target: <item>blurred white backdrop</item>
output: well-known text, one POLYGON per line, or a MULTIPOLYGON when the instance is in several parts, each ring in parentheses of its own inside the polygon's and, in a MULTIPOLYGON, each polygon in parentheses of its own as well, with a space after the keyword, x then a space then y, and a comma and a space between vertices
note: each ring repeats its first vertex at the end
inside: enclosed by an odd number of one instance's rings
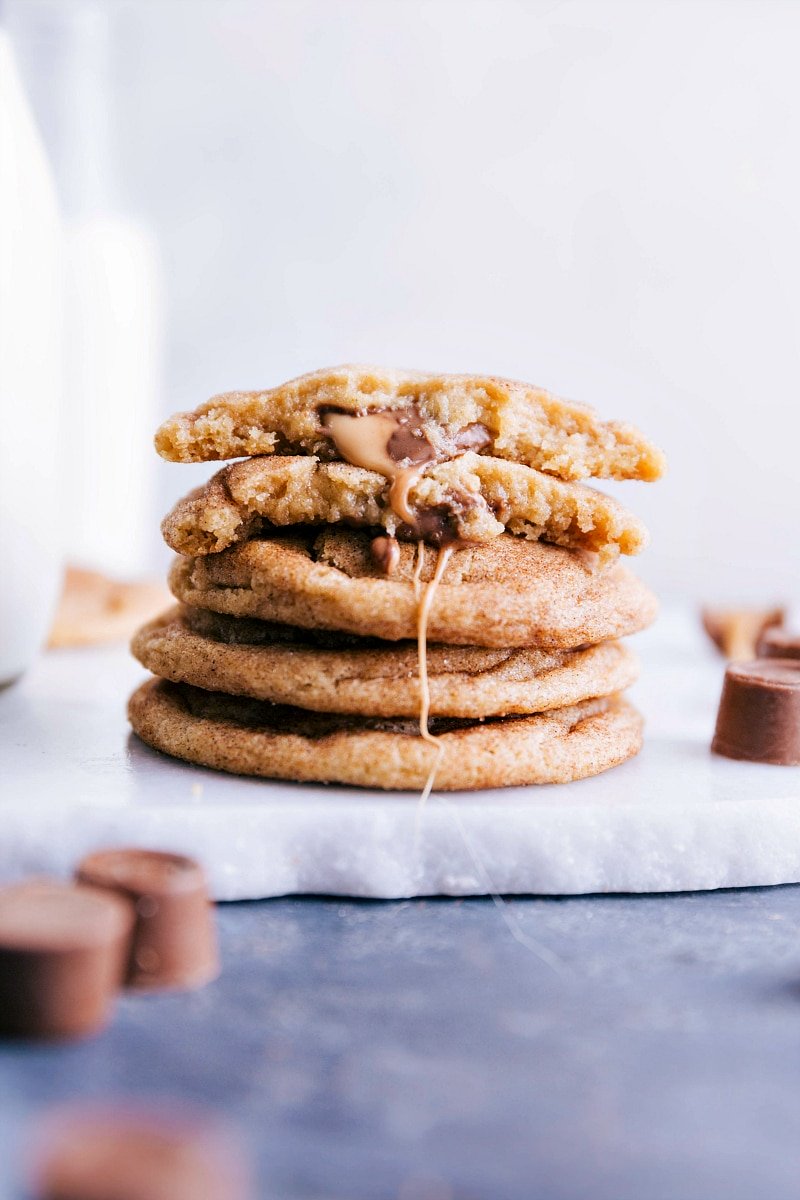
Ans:
MULTIPOLYGON (((613 489, 651 525, 652 544, 637 568, 666 597, 767 599, 800 594, 800 550, 796 533, 799 453, 800 207, 800 3, 776 0, 565 0, 99 0, 109 22, 109 115, 117 202, 148 224, 160 247, 165 290, 163 412, 189 407, 219 390, 264 387, 319 365, 359 361, 517 376, 639 424, 669 452, 670 475, 659 485, 624 485, 613 489)), ((86 4, 61 0, 7 0, 3 11, 68 204, 73 164, 63 128, 68 105, 56 64, 65 22, 86 4)), ((149 561, 162 561, 155 515, 209 471, 165 465, 158 468, 149 561)))

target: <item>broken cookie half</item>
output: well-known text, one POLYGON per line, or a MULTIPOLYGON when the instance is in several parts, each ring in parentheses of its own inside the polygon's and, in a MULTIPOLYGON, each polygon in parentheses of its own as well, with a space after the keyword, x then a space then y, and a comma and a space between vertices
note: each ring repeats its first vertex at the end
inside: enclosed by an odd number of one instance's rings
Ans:
POLYGON ((648 542, 643 523, 615 500, 585 485, 565 482, 520 464, 468 452, 453 461, 432 464, 424 474, 418 474, 405 491, 402 514, 392 502, 392 484, 379 472, 339 462, 321 462, 315 456, 261 457, 234 463, 218 472, 208 483, 178 502, 161 525, 166 542, 178 553, 190 555, 216 554, 276 526, 344 524, 371 528, 405 540, 420 538, 433 545, 489 542, 507 530, 533 540, 609 555, 638 553, 648 542))
MULTIPOLYGON (((631 424, 604 421, 589 407, 561 400, 540 388, 491 376, 433 374, 359 366, 346 366, 316 371, 266 391, 232 392, 214 397, 191 412, 175 414, 160 426, 154 442, 160 455, 170 461, 195 462, 274 454, 287 455, 306 454, 381 471, 394 482, 403 470, 419 475, 429 464, 446 462, 468 452, 514 461, 565 480, 596 478, 656 480, 665 472, 663 453, 631 424)), ((402 493, 402 477, 396 491, 402 493)))

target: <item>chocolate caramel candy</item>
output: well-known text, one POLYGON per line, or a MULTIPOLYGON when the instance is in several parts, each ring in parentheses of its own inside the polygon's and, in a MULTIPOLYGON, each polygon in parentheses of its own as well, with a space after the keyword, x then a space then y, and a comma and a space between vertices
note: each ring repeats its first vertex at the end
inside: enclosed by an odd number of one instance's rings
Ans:
POLYGON ((726 757, 782 765, 800 765, 800 659, 761 658, 750 662, 730 664, 726 671, 711 750, 726 757))
POLYGON ((194 988, 207 983, 219 974, 219 964, 215 924, 204 872, 196 861, 179 855, 143 849, 125 848, 90 853, 79 865, 76 874, 80 881, 121 894, 134 902, 137 916, 126 985, 135 989, 194 988))
POLYGON ((179 1119, 168 1112, 138 1112, 113 1105, 103 1109, 65 1108, 47 1120, 39 1133, 30 1174, 33 1194, 37 1200, 252 1200, 252 1180, 241 1149, 211 1121, 179 1119))
POLYGON ((378 536, 372 539, 370 546, 371 557, 382 572, 389 577, 394 573, 400 560, 400 548, 396 538, 392 536, 378 536))
MULTIPOLYGON (((452 528, 454 515, 450 508, 423 508, 418 511, 410 506, 409 493, 429 465, 456 457, 469 451, 480 451, 492 442, 492 438, 486 426, 476 422, 463 429, 448 450, 440 446, 438 450, 429 439, 421 414, 414 405, 405 408, 356 413, 326 409, 320 413, 323 427, 330 437, 338 455, 347 463, 382 474, 390 481, 389 504, 402 523, 401 536, 405 539, 421 539, 437 546, 454 542, 457 538, 452 528)), ((380 538, 375 558, 384 553, 384 543, 392 539, 380 538)), ((455 500, 463 507, 474 503, 474 499, 466 496, 455 500)), ((392 571, 384 567, 386 575, 392 571)))
POLYGON ((800 659, 800 634, 781 627, 775 627, 764 630, 758 642, 757 651, 758 658, 800 659))
POLYGON ((117 991, 122 985, 127 965, 135 916, 133 905, 121 897, 89 887, 37 880, 0 890, 0 1032, 6 1036, 52 1038, 82 1036, 100 1028, 108 1021, 117 991))

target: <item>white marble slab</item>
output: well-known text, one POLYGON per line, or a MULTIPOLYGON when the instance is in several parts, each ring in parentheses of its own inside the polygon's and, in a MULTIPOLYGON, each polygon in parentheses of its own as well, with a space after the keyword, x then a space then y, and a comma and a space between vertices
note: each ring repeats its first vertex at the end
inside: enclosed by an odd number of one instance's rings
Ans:
POLYGON ((568 785, 434 796, 421 814, 415 795, 247 780, 192 767, 153 752, 128 733, 124 713, 126 695, 143 674, 123 649, 49 652, 23 682, 0 693, 0 879, 9 880, 34 872, 68 873, 84 851, 111 844, 149 845, 190 853, 205 862, 217 899, 239 899, 302 892, 390 898, 429 894, 634 892, 700 889, 800 881, 800 769, 734 763, 711 755, 708 748, 723 670, 687 614, 671 613, 636 641, 645 671, 633 694, 648 720, 645 750, 636 760, 597 778, 568 785))

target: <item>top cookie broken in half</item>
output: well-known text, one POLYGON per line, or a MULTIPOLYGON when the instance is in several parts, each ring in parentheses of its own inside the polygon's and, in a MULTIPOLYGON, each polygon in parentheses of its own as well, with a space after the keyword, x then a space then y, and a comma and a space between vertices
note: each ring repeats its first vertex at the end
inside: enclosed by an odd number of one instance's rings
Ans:
MULTIPOLYGON (((522 463, 566 480, 597 478, 655 480, 663 474, 665 463, 662 453, 631 424, 602 421, 591 408, 562 400, 537 387, 490 376, 433 374, 358 366, 345 366, 313 372, 267 391, 226 393, 214 397, 191 412, 172 415, 157 431, 155 442, 158 453, 170 461, 195 462, 270 454, 313 454, 326 461, 341 459, 363 467, 373 464, 356 460, 348 450, 354 438, 348 426, 361 421, 358 437, 363 437, 364 418, 389 417, 382 453, 404 470, 424 462, 444 462, 470 450, 522 463)), ((378 433, 374 423, 367 437, 378 433)))

